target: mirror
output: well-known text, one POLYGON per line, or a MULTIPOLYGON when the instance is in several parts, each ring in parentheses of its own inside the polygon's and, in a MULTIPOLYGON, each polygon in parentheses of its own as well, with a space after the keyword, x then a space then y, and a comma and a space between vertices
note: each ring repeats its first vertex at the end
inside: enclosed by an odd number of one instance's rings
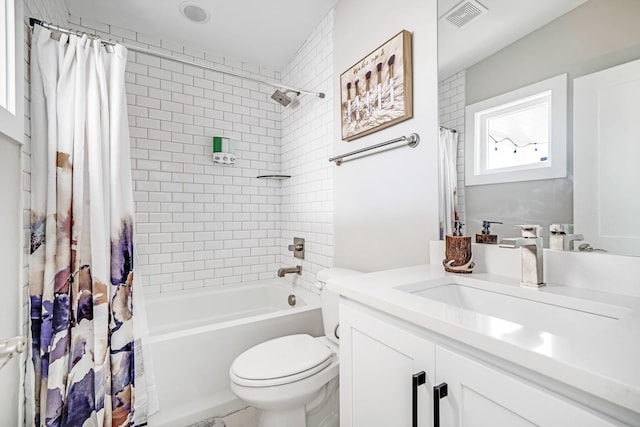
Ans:
MULTIPOLYGON (((533 2, 526 0, 483 0, 472 14, 476 1, 439 0, 439 79, 440 125, 457 130, 458 148, 457 214, 466 225, 466 234, 472 236, 481 232, 483 220, 504 222, 491 226, 491 232, 500 238, 516 236, 517 232, 511 225, 525 223, 540 224, 544 227, 545 247, 549 247, 550 224, 574 224, 574 145, 581 142, 574 139, 573 109, 574 79, 640 58, 640 37, 634 17, 640 16, 640 3, 636 0, 540 0, 533 2), (469 131, 465 116, 466 107, 562 74, 567 74, 567 176, 524 181, 485 183, 465 186, 467 156, 465 144, 469 131), (467 13, 462 19, 455 14, 463 6, 467 13)), ((595 231, 574 229, 575 233, 585 234, 585 240, 576 242, 576 247, 589 242, 589 236, 595 231)), ((613 247, 602 248, 614 253, 624 253, 613 247)), ((617 208, 624 209, 628 204, 621 203, 617 208)))

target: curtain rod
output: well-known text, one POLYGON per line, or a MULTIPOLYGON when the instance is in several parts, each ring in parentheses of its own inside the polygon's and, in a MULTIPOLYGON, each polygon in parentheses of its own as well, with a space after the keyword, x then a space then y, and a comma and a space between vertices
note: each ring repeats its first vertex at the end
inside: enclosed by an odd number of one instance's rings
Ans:
MULTIPOLYGON (((323 99, 326 95, 322 92, 314 92, 296 88, 285 85, 279 83, 240 74, 229 71, 219 69, 206 65, 200 64, 163 53, 144 48, 123 43, 118 43, 108 40, 101 40, 102 44, 115 45, 120 44, 129 50, 161 58, 188 65, 197 67, 219 73, 268 85, 277 89, 282 89, 295 92, 316 96, 323 99)), ((82 35, 83 33, 60 27, 54 24, 45 22, 35 18, 29 18, 30 26, 39 25, 43 27, 61 32, 67 34, 82 35)))
POLYGON ((443 129, 452 131, 453 133, 457 133, 457 130, 443 126, 440 126, 440 129, 443 129))

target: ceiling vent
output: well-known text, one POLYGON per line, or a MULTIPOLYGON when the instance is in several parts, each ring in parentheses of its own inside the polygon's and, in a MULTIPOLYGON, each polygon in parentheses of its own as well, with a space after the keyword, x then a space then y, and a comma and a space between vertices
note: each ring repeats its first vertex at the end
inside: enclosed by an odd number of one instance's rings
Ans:
POLYGON ((453 7, 449 12, 445 14, 443 18, 447 21, 459 28, 486 12, 488 9, 478 2, 471 0, 466 0, 453 7))

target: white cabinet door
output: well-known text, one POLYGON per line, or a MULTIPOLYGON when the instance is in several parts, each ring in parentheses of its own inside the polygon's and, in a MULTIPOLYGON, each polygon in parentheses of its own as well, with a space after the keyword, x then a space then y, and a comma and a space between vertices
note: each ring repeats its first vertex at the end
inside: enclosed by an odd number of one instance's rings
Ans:
POLYGON ((532 384, 527 383, 507 373, 492 368, 484 364, 441 347, 436 347, 436 360, 437 366, 436 379, 437 383, 446 382, 448 387, 448 395, 440 400, 440 426, 445 427, 461 426, 468 427, 500 427, 563 426, 598 427, 618 425, 574 403, 532 384))
POLYGON ((434 364, 434 344, 407 332, 401 328, 359 309, 354 308, 343 301, 340 306, 340 382, 341 427, 365 427, 380 426, 409 427, 413 426, 413 376, 421 372, 425 373, 425 383, 416 387, 416 405, 417 425, 423 427, 432 426, 432 396, 434 364))

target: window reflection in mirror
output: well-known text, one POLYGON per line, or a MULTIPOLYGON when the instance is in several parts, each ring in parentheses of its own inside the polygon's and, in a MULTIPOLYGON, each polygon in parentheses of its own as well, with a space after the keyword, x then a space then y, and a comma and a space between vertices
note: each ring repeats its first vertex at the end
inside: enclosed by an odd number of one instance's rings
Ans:
POLYGON ((561 75, 470 105, 466 107, 466 122, 465 169, 466 185, 476 185, 566 177, 567 81, 566 75, 561 75))
POLYGON ((511 108, 505 108, 493 114, 488 114, 486 120, 486 132, 482 135, 486 156, 485 168, 487 172, 502 170, 509 168, 527 167, 541 163, 548 162, 550 132, 549 119, 551 92, 547 91, 533 97, 516 102, 511 108))

